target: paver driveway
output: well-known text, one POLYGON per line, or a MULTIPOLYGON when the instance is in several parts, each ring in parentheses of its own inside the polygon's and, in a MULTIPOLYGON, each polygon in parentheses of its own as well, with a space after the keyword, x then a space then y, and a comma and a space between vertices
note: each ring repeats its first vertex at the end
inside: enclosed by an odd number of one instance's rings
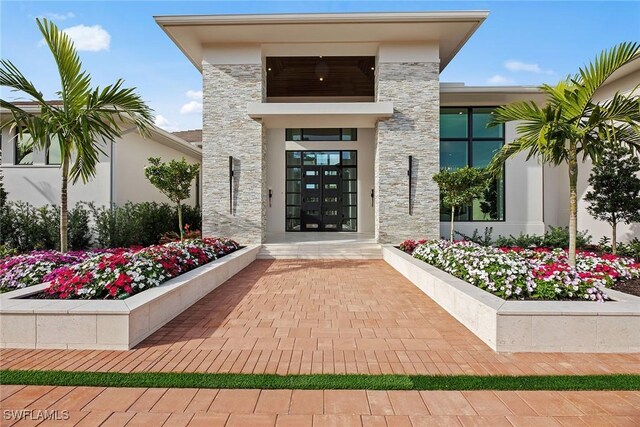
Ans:
POLYGON ((2 369, 53 369, 99 371, 181 371, 301 374, 307 373, 510 374, 579 374, 640 373, 640 354, 543 354, 537 353, 497 354, 382 260, 312 260, 258 260, 155 333, 132 351, 90 351, 2 349, 0 353, 2 369))
MULTIPOLYGON (((324 427, 449 426, 550 426, 640 426, 640 392, 556 392, 534 391, 429 391, 255 390, 177 389, 66 387, 0 386, 3 414, 20 414, 12 411, 21 409, 59 411, 68 411, 69 420, 45 423, 39 425, 120 426, 197 426, 258 427, 262 426, 303 427, 324 427)), ((3 425, 11 425, 16 421, 15 416, 12 420, 2 420, 3 425)), ((15 425, 35 425, 39 423, 24 421, 15 425)))

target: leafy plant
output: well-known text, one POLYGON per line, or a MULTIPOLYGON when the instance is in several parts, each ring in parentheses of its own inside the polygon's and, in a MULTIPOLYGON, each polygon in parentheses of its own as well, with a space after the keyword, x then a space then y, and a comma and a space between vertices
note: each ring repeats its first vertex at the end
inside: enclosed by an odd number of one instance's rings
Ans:
POLYGON ((495 109, 490 126, 519 120, 517 127, 518 137, 503 147, 492 160, 488 168, 496 175, 500 174, 507 159, 523 151, 528 152, 527 159, 537 157, 542 163, 554 165, 567 164, 569 179, 569 265, 576 266, 577 216, 577 189, 579 156, 591 159, 595 164, 600 160, 606 145, 604 141, 620 141, 635 150, 640 149, 640 98, 634 90, 629 93, 616 92, 611 99, 598 103, 593 97, 614 72, 638 57, 640 50, 640 43, 622 43, 601 53, 587 66, 580 68, 577 74, 566 78, 554 86, 543 84, 540 88, 546 98, 546 105, 539 107, 534 101, 520 101, 495 109))
MULTIPOLYGON (((570 237, 568 227, 556 227, 550 226, 544 235, 531 235, 522 233, 517 236, 510 235, 509 237, 499 236, 496 240, 495 245, 499 247, 509 247, 532 248, 540 247, 553 249, 558 248, 568 248, 570 237)), ((576 246, 581 249, 585 248, 591 245, 591 238, 586 231, 577 232, 576 241, 576 246)))
POLYGON ((450 241, 453 242, 454 234, 454 221, 456 209, 463 206, 471 204, 473 200, 481 196, 489 184, 490 178, 484 169, 472 168, 466 167, 453 170, 449 169, 444 169, 433 176, 433 179, 438 185, 442 194, 442 202, 444 206, 451 209, 451 218, 450 241))
POLYGON ((485 227, 483 236, 481 236, 478 229, 474 229, 474 230, 471 236, 465 234, 460 232, 456 231, 456 234, 460 235, 465 241, 470 241, 484 247, 492 246, 493 242, 492 235, 493 231, 493 227, 485 227))
POLYGON ((584 197, 589 204, 586 210, 595 218, 608 223, 612 228, 611 241, 611 250, 614 255, 617 251, 617 224, 622 223, 640 222, 640 162, 640 158, 633 153, 618 144, 614 144, 604 152, 603 156, 599 162, 595 164, 588 182, 592 189, 584 197))
POLYGON ((135 92, 133 88, 123 88, 121 79, 103 88, 91 89, 91 77, 82 67, 81 61, 70 37, 48 19, 36 19, 38 27, 56 62, 62 87, 57 93, 62 101, 62 105, 53 104, 46 101, 42 92, 36 89, 12 62, 4 59, 0 60, 0 85, 25 94, 39 107, 38 113, 31 113, 3 99, 0 100, 0 106, 11 112, 12 118, 3 123, 1 128, 15 127, 19 133, 28 132, 31 136, 33 145, 25 148, 47 150, 54 140, 59 145, 61 156, 61 179, 59 240, 61 252, 66 252, 68 248, 68 180, 74 184, 81 180, 86 183, 95 176, 100 154, 104 153, 102 140, 117 140, 124 127, 129 127, 131 121, 144 136, 153 122, 151 110, 135 92))

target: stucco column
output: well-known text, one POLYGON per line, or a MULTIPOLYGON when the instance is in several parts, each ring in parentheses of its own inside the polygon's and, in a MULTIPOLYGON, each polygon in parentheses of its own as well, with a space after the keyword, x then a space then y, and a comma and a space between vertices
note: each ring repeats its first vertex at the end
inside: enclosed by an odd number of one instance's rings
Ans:
POLYGON ((381 55, 377 68, 377 101, 393 101, 394 113, 391 118, 378 123, 376 133, 375 181, 376 195, 376 209, 375 228, 377 240, 381 243, 399 243, 406 238, 439 238, 439 190, 432 177, 439 169, 439 63, 433 62, 388 61, 381 55), (409 179, 408 174, 409 156, 413 156, 412 192, 411 196, 412 212, 409 212, 409 179))
POLYGON ((261 243, 265 240, 266 224, 265 188, 266 184, 265 140, 261 123, 250 118, 247 114, 247 103, 252 102, 261 102, 263 97, 262 67, 258 57, 254 63, 232 64, 221 64, 206 60, 203 64, 203 153, 202 166, 203 170, 202 191, 203 234, 207 236, 224 236, 236 239, 241 245, 261 243), (233 196, 230 214, 229 164, 229 155, 234 157, 233 196))

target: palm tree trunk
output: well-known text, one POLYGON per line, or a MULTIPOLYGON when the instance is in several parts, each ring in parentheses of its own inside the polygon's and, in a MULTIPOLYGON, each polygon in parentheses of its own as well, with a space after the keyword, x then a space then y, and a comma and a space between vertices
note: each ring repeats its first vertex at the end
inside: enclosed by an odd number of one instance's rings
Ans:
POLYGON ((180 240, 183 241, 183 236, 182 211, 182 207, 180 201, 178 201, 177 204, 177 211, 178 215, 179 227, 180 240))
POLYGON ((617 250, 617 223, 613 223, 615 224, 612 224, 612 253, 615 254, 616 254, 617 250))
POLYGON ((455 206, 452 206, 451 213, 451 217, 450 236, 450 240, 453 244, 454 236, 454 222, 455 210, 455 206))
POLYGON ((568 262, 570 266, 575 267, 576 263, 576 248, 577 226, 577 182, 578 174, 577 147, 575 141, 570 141, 569 144, 568 160, 569 184, 569 199, 570 207, 569 230, 569 239, 568 262))
POLYGON ((60 216, 60 251, 64 253, 68 251, 68 196, 67 192, 68 184, 69 162, 68 156, 65 156, 62 164, 62 178, 61 193, 60 216))

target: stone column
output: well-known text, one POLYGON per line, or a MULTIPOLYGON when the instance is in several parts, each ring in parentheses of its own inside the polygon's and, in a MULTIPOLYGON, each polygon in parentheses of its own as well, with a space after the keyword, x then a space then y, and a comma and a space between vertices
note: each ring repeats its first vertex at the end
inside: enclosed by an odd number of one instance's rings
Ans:
POLYGON ((250 118, 247 114, 247 103, 252 102, 261 102, 263 98, 262 67, 260 63, 244 64, 219 64, 203 62, 203 135, 202 184, 203 198, 202 202, 203 232, 204 236, 223 236, 233 238, 241 244, 259 244, 265 240, 266 226, 266 212, 265 199, 266 185, 265 140, 261 123, 250 118), (233 197, 230 214, 229 179, 229 155, 234 157, 233 197))
POLYGON ((377 101, 393 101, 394 113, 392 117, 377 124, 376 135, 375 183, 376 193, 376 237, 379 242, 397 244, 408 238, 439 238, 439 190, 432 177, 439 169, 439 66, 438 62, 383 61, 381 57, 377 67, 377 101), (408 174, 409 156, 413 156, 413 168, 411 201, 413 209, 409 213, 409 182, 408 174))

